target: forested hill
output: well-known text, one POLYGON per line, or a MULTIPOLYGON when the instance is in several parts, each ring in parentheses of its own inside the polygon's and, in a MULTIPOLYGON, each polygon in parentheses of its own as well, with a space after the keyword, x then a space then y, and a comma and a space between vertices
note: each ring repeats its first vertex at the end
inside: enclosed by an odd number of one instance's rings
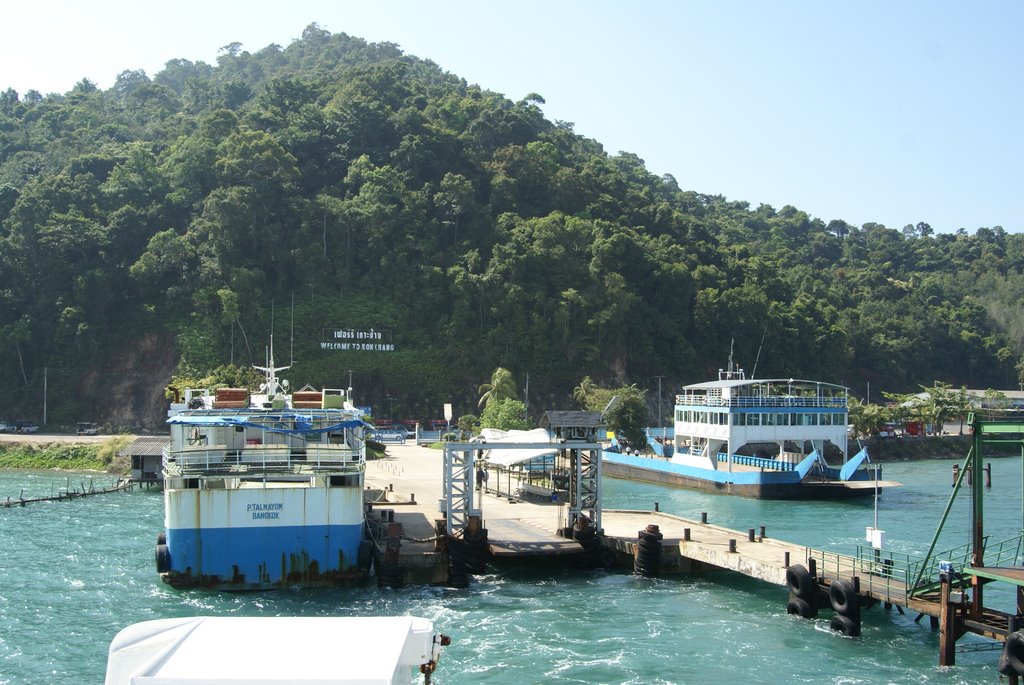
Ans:
POLYGON ((296 360, 288 375, 295 386, 344 387, 351 369, 358 400, 409 418, 437 417, 442 402, 454 401, 457 415, 476 410, 477 388, 498 365, 511 369, 533 412, 571 406, 570 393, 586 374, 605 386, 634 383, 654 393, 660 375, 667 402, 678 384, 709 379, 725 364, 734 338, 736 359, 760 377, 801 377, 902 392, 936 380, 974 387, 1015 388, 1023 349, 1024 238, 995 226, 935 235, 927 225, 892 227, 813 218, 793 207, 760 207, 681 189, 670 175, 654 176, 633 153, 610 154, 565 123, 546 120, 538 94, 511 101, 387 44, 373 44, 311 25, 294 43, 250 53, 228 45, 214 65, 172 59, 158 75, 126 70, 106 92, 83 80, 68 94, 0 93, 0 413, 40 418, 45 374, 50 424, 81 418, 155 428, 171 372, 200 376, 223 364, 263 363, 273 323, 277 364, 296 360), (327 332, 342 328, 380 330, 394 352, 321 350, 327 332))

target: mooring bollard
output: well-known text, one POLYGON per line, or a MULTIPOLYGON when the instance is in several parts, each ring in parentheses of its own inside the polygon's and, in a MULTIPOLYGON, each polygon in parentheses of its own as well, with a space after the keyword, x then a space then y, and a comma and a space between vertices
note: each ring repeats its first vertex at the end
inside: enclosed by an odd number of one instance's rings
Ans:
POLYGON ((656 502, 654 504, 654 510, 655 512, 659 512, 660 511, 659 504, 660 503, 656 502))
POLYGON ((707 521, 707 512, 701 512, 701 523, 706 525, 707 521))
POLYGON ((691 539, 691 529, 689 528, 684 528, 683 533, 683 540, 686 541, 690 541, 691 539))
POLYGON ((760 536, 763 540, 766 536, 766 526, 762 525, 761 527, 760 525, 760 536))
POLYGON ((791 564, 790 563, 790 553, 791 552, 787 551, 784 554, 784 567, 788 569, 791 564))
POLYGON ((729 552, 732 553, 736 553, 736 539, 729 539, 729 552))
POLYGON ((754 528, 750 528, 749 530, 748 528, 748 541, 750 542, 754 542, 755 540, 755 530, 754 528))

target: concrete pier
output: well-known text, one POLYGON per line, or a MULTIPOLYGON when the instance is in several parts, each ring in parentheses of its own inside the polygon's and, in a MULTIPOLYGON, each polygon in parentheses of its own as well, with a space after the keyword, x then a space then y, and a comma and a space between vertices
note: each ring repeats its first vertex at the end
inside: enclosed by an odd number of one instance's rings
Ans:
MULTIPOLYGON (((807 557, 806 547, 762 536, 759 531, 736 531, 707 522, 695 521, 657 511, 603 510, 604 544, 614 552, 614 566, 631 569, 637 555, 638 533, 653 524, 661 531, 660 573, 667 574, 695 571, 705 567, 726 569, 778 585, 786 585, 786 563, 803 563, 807 557)), ((442 495, 443 453, 411 443, 387 446, 387 458, 367 462, 366 484, 375 501, 370 519, 379 518, 382 510, 403 528, 400 558, 406 583, 444 583, 446 569, 438 548, 437 521, 441 516, 438 504, 442 495)), ((494 559, 574 555, 584 551, 579 543, 558 534, 563 504, 522 500, 490 491, 479 491, 477 501, 483 516, 490 553, 494 559)))

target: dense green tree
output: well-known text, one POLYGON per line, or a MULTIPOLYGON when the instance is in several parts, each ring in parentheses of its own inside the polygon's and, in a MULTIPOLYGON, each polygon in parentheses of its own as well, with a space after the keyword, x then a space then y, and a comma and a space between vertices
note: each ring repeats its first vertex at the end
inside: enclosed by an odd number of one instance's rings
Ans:
MULTIPOLYGON (((528 375, 530 411, 535 414, 568 399, 581 377, 600 388, 628 388, 658 374, 673 384, 707 380, 730 352, 757 376, 806 377, 906 394, 933 380, 950 388, 1011 387, 1024 382, 1024 236, 996 226, 939 235, 923 222, 898 228, 815 218, 793 206, 756 205, 682 189, 671 174, 653 175, 632 152, 609 155, 599 142, 574 133, 571 123, 547 121, 539 94, 516 100, 471 84, 388 43, 371 43, 312 24, 289 46, 270 45, 250 53, 237 43, 225 45, 214 64, 172 58, 157 75, 125 69, 107 91, 84 79, 65 94, 0 92, 0 390, 28 398, 48 368, 70 387, 133 343, 173 333, 174 354, 193 375, 261 357, 275 308, 294 301, 297 360, 293 382, 337 383, 350 368, 364 375, 368 405, 381 401, 384 386, 420 419, 431 419, 443 401, 476 402, 481 378, 500 365, 528 375), (317 346, 323 330, 372 326, 388 330, 397 348, 391 356, 323 351, 317 346)), ((623 423, 642 423, 642 395, 623 423)), ((58 402, 95 401, 71 394, 58 402)))

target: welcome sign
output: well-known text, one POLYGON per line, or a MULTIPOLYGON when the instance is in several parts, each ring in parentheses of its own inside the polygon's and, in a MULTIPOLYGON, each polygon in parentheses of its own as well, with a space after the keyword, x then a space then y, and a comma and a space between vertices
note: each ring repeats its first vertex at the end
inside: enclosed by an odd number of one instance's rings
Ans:
POLYGON ((390 341, 391 337, 390 331, 383 331, 375 329, 335 328, 337 329, 325 329, 320 346, 321 350, 383 352, 390 352, 395 350, 395 345, 390 341))

